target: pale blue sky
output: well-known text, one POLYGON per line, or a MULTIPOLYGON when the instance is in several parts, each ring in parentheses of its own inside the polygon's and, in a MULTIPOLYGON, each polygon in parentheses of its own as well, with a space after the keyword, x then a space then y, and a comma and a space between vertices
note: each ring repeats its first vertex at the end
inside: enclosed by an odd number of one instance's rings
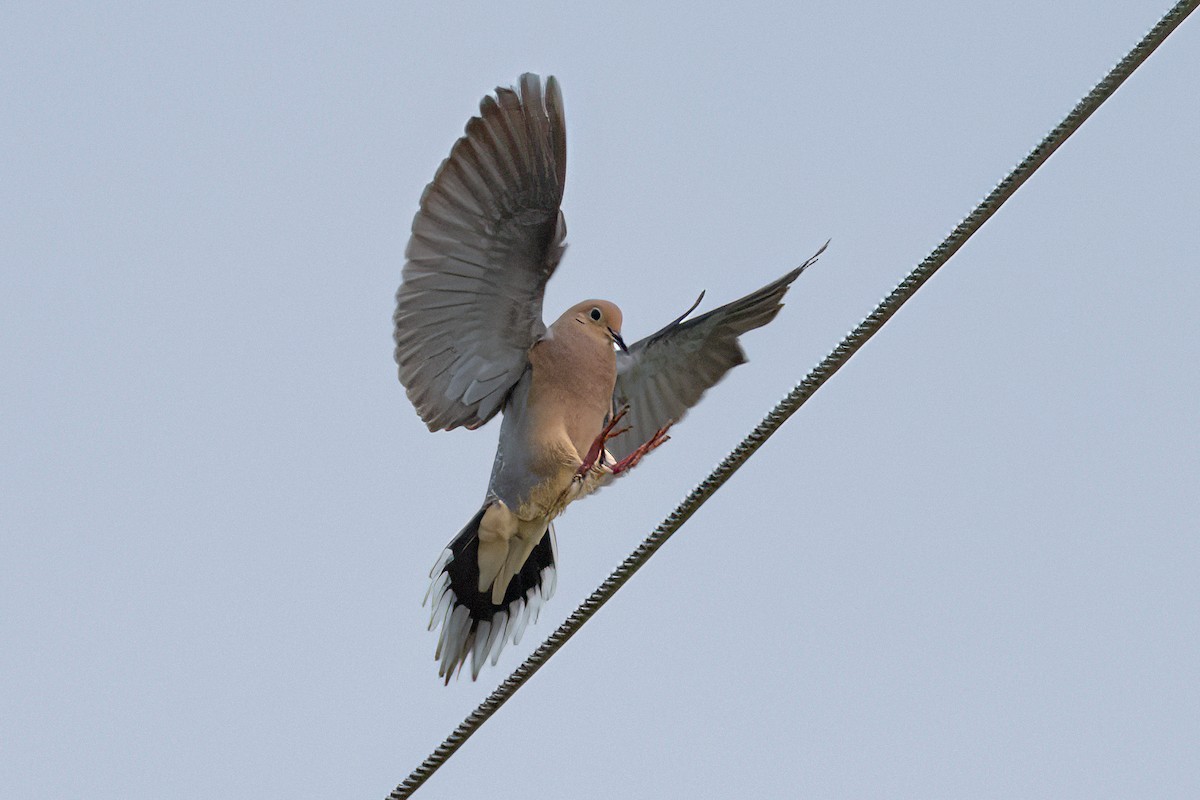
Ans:
MULTIPOLYGON (((579 4, 94 5, 7 3, 0 10, 0 784, 7 798, 383 797, 966 212, 1168 8, 1165 1, 1016 3, 579 4), (389 315, 419 194, 485 93, 528 70, 559 76, 568 117, 568 253, 546 296, 548 317, 582 297, 605 296, 622 305, 630 340, 656 329, 707 289, 706 309, 773 280, 832 237, 829 253, 796 284, 778 321, 744 339, 751 361, 733 372, 630 479, 575 507, 559 522, 560 588, 536 627, 478 680, 440 686, 421 600, 431 564, 476 507, 486 483, 497 430, 427 434, 394 378, 389 315)), ((767 445, 600 614, 429 782, 420 797, 1194 797, 1200 794, 1200 374, 1200 89, 1200 23, 1191 19, 912 302, 767 445)))

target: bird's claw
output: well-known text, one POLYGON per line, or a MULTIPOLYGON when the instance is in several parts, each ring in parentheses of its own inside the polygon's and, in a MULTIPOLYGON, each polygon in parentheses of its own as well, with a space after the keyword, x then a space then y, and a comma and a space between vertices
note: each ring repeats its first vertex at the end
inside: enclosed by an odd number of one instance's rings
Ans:
POLYGON ((636 466, 644 456, 660 446, 671 438, 667 433, 674 422, 669 422, 668 424, 658 429, 651 438, 612 466, 611 470, 613 475, 618 475, 636 466))

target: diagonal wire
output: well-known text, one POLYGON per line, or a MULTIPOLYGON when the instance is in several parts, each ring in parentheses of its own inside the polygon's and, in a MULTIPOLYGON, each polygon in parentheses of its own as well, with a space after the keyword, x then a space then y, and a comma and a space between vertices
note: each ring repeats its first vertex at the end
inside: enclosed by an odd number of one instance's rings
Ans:
POLYGON ((892 317, 909 298, 983 225, 1048 158, 1099 108, 1199 4, 1200 0, 1180 0, 1145 36, 987 196, 849 335, 773 408, 756 427, 609 576, 571 615, 442 742, 388 797, 393 800, 410 797, 460 746, 572 637, 699 508, 819 388, 892 317))

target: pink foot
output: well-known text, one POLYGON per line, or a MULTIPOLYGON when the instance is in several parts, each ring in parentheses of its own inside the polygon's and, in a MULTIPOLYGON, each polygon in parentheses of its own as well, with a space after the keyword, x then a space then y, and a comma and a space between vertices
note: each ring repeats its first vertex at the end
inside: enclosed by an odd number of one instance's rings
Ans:
POLYGON ((618 475, 636 466, 644 456, 670 439, 667 433, 673 423, 669 423, 657 430, 652 437, 614 465, 612 469, 612 475, 618 475))

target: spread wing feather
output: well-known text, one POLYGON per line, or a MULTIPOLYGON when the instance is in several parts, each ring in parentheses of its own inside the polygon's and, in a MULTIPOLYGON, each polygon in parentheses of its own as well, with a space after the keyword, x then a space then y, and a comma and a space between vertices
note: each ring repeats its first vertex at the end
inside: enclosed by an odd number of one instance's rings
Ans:
POLYGON ((500 410, 509 391, 527 367, 528 350, 546 330, 542 318, 543 289, 562 256, 566 231, 560 208, 565 178, 566 148, 562 98, 557 82, 551 76, 543 86, 538 75, 524 74, 515 89, 497 88, 495 97, 486 97, 422 196, 413 224, 394 316, 395 355, 401 383, 429 430, 480 427, 500 410))
POLYGON ((631 430, 610 440, 608 450, 619 460, 651 437, 658 428, 681 419, 692 406, 732 368, 747 360, 738 340, 739 335, 769 323, 782 307, 782 299, 791 283, 823 253, 823 247, 812 258, 775 281, 744 297, 691 320, 678 319, 652 335, 630 346, 628 354, 617 353, 617 379, 614 394, 614 408, 629 405, 630 409, 623 422, 631 430))

